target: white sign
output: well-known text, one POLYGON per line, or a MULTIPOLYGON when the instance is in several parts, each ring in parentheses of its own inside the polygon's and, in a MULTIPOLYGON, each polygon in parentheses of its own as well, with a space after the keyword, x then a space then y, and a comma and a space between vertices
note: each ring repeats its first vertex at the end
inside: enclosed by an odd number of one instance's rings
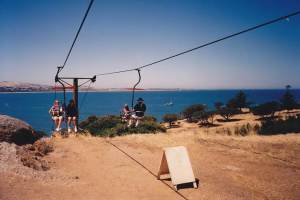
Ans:
POLYGON ((196 180, 195 179, 188 153, 185 147, 183 146, 180 146, 176 147, 164 148, 164 150, 159 170, 157 178, 160 179, 165 179, 170 177, 173 185, 177 191, 177 185, 185 183, 193 183, 194 188, 197 188, 196 180))

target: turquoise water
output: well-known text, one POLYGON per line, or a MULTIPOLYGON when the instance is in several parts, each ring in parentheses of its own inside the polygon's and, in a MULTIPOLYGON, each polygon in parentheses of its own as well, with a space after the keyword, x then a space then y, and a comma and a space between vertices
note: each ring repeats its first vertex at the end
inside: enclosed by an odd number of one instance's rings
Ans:
MULTIPOLYGON (((192 104, 199 103, 206 104, 209 108, 213 108, 214 102, 219 101, 226 102, 238 92, 237 90, 200 90, 198 91, 181 91, 137 92, 136 97, 141 97, 144 99, 147 106, 147 114, 155 116, 159 121, 165 113, 179 113, 186 107, 192 104), (164 104, 170 101, 173 101, 173 106, 165 106, 164 104)), ((52 122, 50 117, 48 111, 52 104, 54 99, 54 93, 0 93, 0 114, 6 114, 23 120, 29 123, 37 130, 41 130, 50 133, 52 126, 52 122)), ((79 93, 80 119, 81 121, 90 115, 105 115, 114 114, 119 115, 121 109, 125 102, 126 103, 131 104, 131 92, 90 92, 84 97, 84 93, 79 93)), ((249 100, 254 103, 261 103, 272 100, 279 100, 285 90, 244 90, 249 100)), ((300 100, 300 90, 292 90, 293 93, 298 100, 300 100)), ((62 100, 62 93, 57 94, 58 98, 62 100)), ((67 100, 71 99, 71 94, 67 93, 67 100)))

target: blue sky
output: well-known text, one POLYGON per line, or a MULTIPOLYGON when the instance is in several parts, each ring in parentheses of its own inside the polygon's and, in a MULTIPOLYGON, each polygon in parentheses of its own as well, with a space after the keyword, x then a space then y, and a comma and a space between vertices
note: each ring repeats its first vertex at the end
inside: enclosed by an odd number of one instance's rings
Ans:
MULTIPOLYGON (((280 16, 300 10, 300 0, 238 0, 218 1, 184 0, 95 0, 92 8, 69 60, 61 75, 68 76, 91 76, 95 74, 135 67, 139 66, 202 44, 215 39, 280 16)), ((253 88, 283 88, 287 83, 296 88, 300 88, 300 15, 287 20, 260 29, 193 52, 142 70, 143 77, 141 87, 196 88, 200 89, 253 88)), ((0 81, 18 81, 48 84, 53 84, 57 66, 62 64, 89 2, 88 0, 0 0, 0 81)), ((137 74, 132 72, 117 75, 98 78, 95 87, 103 88, 119 87, 123 88, 132 87, 137 78, 137 74)))

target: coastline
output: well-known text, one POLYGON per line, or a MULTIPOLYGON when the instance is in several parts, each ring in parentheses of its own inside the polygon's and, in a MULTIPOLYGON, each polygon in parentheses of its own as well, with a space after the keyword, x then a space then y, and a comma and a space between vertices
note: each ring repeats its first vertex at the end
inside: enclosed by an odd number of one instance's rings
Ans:
MULTIPOLYGON (((263 90, 270 91, 285 91, 285 89, 279 88, 265 88, 267 89, 261 88, 258 89, 254 88, 251 88, 247 89, 151 89, 137 90, 134 92, 179 92, 198 91, 241 91, 239 90, 246 91, 265 91, 263 90)), ((92 93, 104 93, 125 92, 123 93, 127 92, 131 93, 132 91, 133 90, 114 89, 104 89, 102 90, 91 90, 87 91, 83 90, 77 92, 82 93, 87 93, 85 92, 92 93)), ((30 93, 28 94, 37 93, 55 93, 55 91, 50 90, 48 91, 22 91, 4 92, 0 92, 0 94, 23 94, 30 93)), ((300 88, 293 88, 292 91, 296 91, 300 90, 300 88)), ((63 93, 63 91, 56 91, 56 93, 63 93)), ((71 93, 73 92, 68 90, 66 93, 71 93)))

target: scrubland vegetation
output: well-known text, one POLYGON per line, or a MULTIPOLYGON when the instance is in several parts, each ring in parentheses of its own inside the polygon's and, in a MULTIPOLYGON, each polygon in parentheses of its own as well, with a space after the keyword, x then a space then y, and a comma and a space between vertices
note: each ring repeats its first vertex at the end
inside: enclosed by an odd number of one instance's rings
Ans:
MULTIPOLYGON (((168 124, 168 128, 173 128, 178 119, 186 119, 187 122, 192 123, 198 123, 202 127, 213 127, 217 126, 215 122, 225 123, 238 120, 233 118, 235 115, 249 113, 249 112, 256 116, 259 116, 258 120, 260 123, 255 125, 247 123, 246 125, 236 126, 233 130, 224 128, 223 131, 226 135, 238 135, 245 136, 253 133, 263 135, 281 134, 293 132, 297 133, 300 132, 300 116, 291 114, 291 110, 300 108, 299 104, 290 91, 291 86, 286 86, 286 90, 282 97, 277 101, 272 101, 259 104, 254 104, 249 102, 246 95, 243 91, 239 91, 235 96, 226 103, 220 102, 215 102, 214 109, 209 109, 206 105, 199 103, 186 107, 179 115, 174 113, 165 114, 162 119, 166 123, 168 124), (285 118, 276 116, 274 113, 285 110, 286 112, 285 118), (243 111, 246 107, 248 112, 243 111)), ((110 116, 91 116, 80 123, 80 127, 90 132, 92 135, 109 137, 139 133, 147 133, 166 132, 166 127, 162 124, 157 122, 153 116, 145 116, 141 124, 137 127, 132 127, 128 128, 126 122, 122 122, 121 117, 112 115, 110 116)))
POLYGON ((145 116, 143 122, 137 127, 132 127, 128 128, 126 123, 122 122, 121 118, 119 116, 111 115, 109 116, 91 116, 89 117, 85 120, 81 122, 79 126, 83 129, 88 130, 92 135, 97 136, 111 137, 129 134, 140 133, 149 133, 164 132, 166 131, 165 127, 156 122, 155 118, 151 116, 145 116))

